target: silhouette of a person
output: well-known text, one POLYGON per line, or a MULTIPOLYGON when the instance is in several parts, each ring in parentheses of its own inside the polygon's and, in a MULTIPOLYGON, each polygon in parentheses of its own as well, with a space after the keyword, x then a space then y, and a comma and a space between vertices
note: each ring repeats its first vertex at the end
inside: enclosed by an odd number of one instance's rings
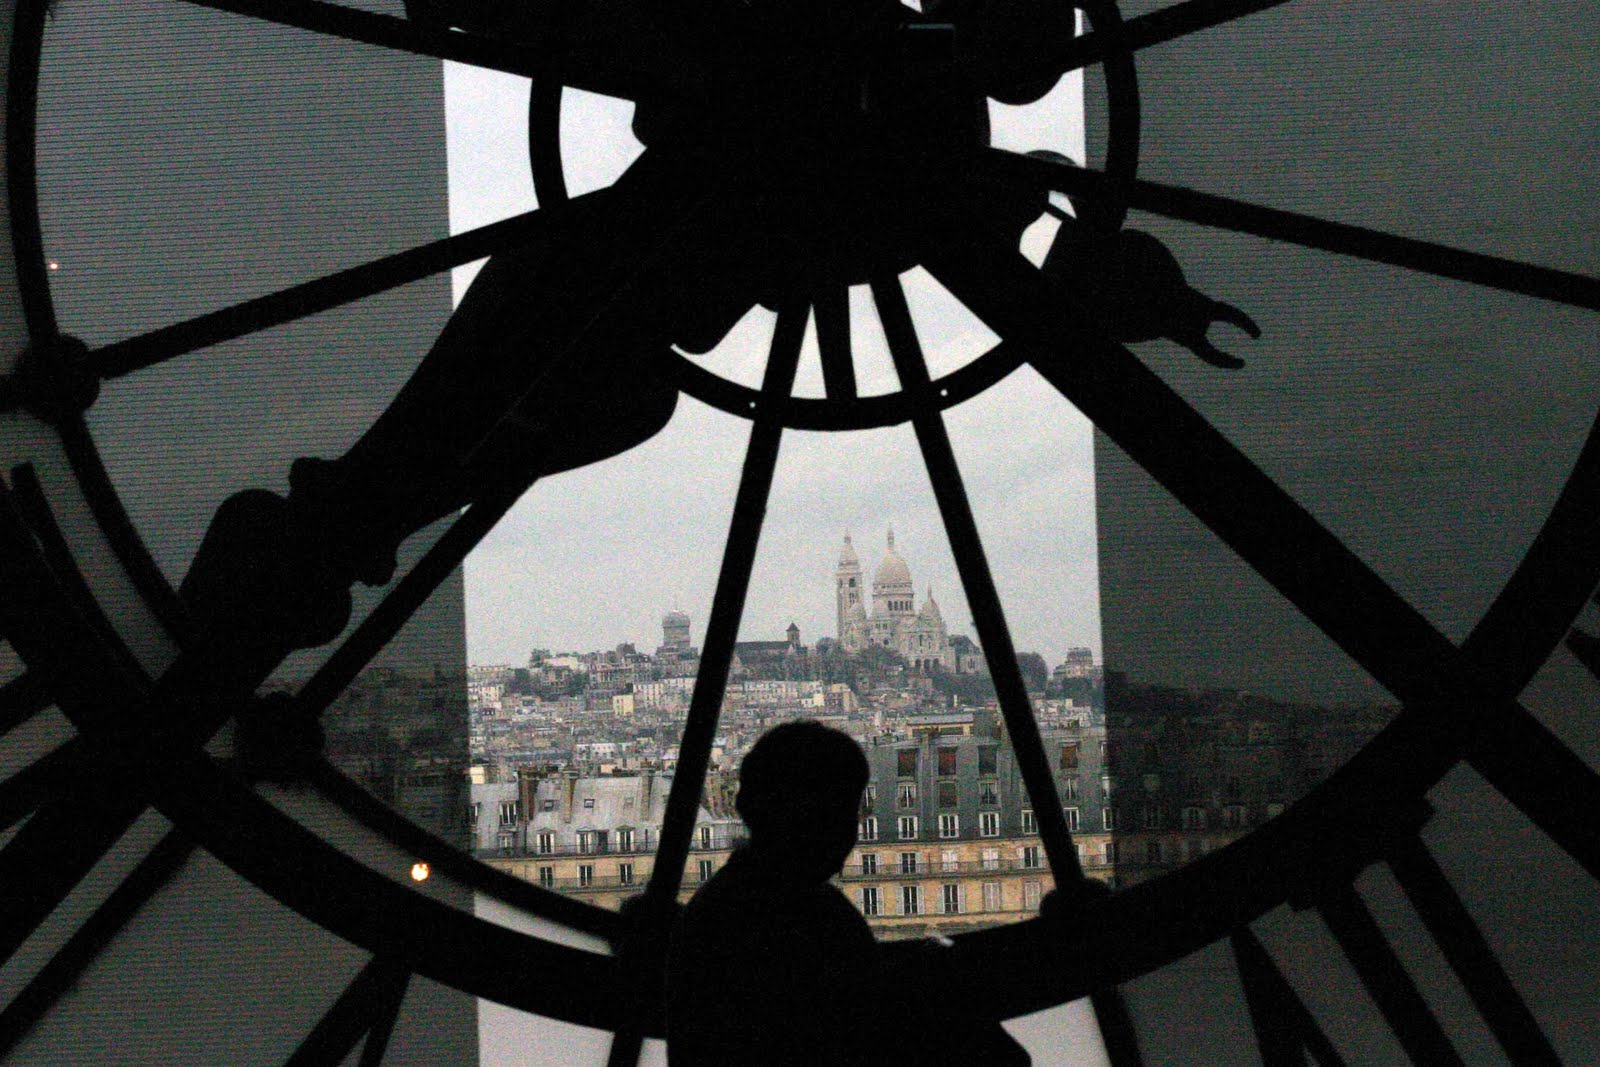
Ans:
POLYGON ((690 901, 674 929, 667 971, 668 1054, 671 1065, 954 1063, 1027 1064, 1029 1056, 996 1025, 950 1019, 948 1011, 925 1009, 904 999, 864 918, 830 882, 856 842, 859 807, 869 771, 863 752, 849 736, 812 721, 796 721, 775 727, 758 740, 741 765, 737 807, 751 838, 690 901))

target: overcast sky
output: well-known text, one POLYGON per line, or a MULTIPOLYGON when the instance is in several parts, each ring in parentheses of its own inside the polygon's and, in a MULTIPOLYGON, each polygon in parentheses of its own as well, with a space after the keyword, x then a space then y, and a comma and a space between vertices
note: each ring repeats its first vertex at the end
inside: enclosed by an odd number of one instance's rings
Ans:
MULTIPOLYGON (((651 649, 660 641, 659 616, 676 606, 690 613, 697 643, 702 639, 750 425, 684 397, 664 432, 616 460, 549 479, 534 488, 467 562, 468 657, 474 662, 522 663, 531 647, 588 650, 630 641, 651 649)), ((947 420, 1016 642, 1057 662, 1072 645, 1100 649, 1091 438, 1088 423, 1029 369, 1024 369, 984 395, 952 411, 947 420)), ((931 586, 952 631, 972 633, 970 616, 912 432, 909 427, 846 434, 788 433, 784 440, 742 627, 745 639, 772 639, 793 620, 807 643, 834 632, 833 574, 844 533, 850 531, 870 579, 891 526, 922 601, 931 586)), ((517 77, 446 65, 452 231, 459 232, 535 206, 525 147, 527 83, 517 77)), ((631 104, 567 90, 562 123, 568 185, 574 195, 611 183, 641 152, 630 131, 631 104)), ((934 375, 955 369, 992 345, 993 336, 923 273, 915 270, 904 282, 934 375)), ((1047 98, 1027 108, 995 109, 996 142, 1018 149, 1050 148, 1083 158, 1081 79, 1070 76, 1047 98)), ((774 316, 756 308, 704 362, 711 368, 745 384, 759 384, 774 316)), ((857 373, 863 395, 892 391, 897 383, 865 288, 850 294, 857 373)), ((814 338, 809 332, 795 392, 823 395, 814 338)), ((1024 244, 1037 254, 1048 240, 1048 226, 1039 226, 1024 244)), ((465 267, 455 278, 458 299, 474 270, 465 267)))

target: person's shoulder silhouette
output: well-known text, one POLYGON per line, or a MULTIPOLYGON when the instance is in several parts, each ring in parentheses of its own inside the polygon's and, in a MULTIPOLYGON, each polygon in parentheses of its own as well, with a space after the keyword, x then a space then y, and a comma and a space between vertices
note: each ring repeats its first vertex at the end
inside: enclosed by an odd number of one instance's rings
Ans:
POLYGON ((751 838, 689 902, 674 934, 668 981, 669 1053, 673 1064, 853 1062, 866 1059, 872 1041, 864 1029, 876 1013, 870 1005, 882 993, 877 946, 864 920, 828 880, 839 871, 855 841, 860 798, 869 774, 866 759, 850 737, 812 721, 780 724, 760 738, 742 762, 737 807, 751 838))
POLYGON ((903 1058, 927 1063, 958 1062, 943 1054, 968 1047, 987 1063, 1027 1063, 1027 1056, 995 1026, 940 1025, 903 1003, 865 919, 830 882, 855 844, 861 797, 870 772, 861 748, 847 735, 809 720, 778 725, 758 739, 741 765, 737 807, 751 838, 689 902, 674 930, 667 974, 668 1053, 673 1067, 710 1064, 881 1064, 903 1058))

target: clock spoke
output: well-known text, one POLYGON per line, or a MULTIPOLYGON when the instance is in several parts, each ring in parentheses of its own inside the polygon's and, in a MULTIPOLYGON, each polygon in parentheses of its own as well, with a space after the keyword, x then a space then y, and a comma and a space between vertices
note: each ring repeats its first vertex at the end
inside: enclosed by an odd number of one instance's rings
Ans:
POLYGON ((9 959, 44 919, 54 911, 91 868, 107 854, 145 808, 125 776, 106 771, 76 776, 67 793, 39 807, 0 852, 0 964, 9 959))
MULTIPOLYGON (((648 891, 660 900, 676 897, 690 846, 696 812, 701 801, 705 775, 765 515, 782 435, 782 426, 775 414, 758 407, 752 426, 710 614, 694 692, 679 747, 679 760, 665 808, 657 856, 648 891)), ((772 410, 789 395, 797 368, 806 321, 803 304, 781 309, 762 386, 762 399, 773 401, 772 410)))
POLYGON ((848 290, 842 287, 831 287, 816 296, 813 304, 820 358, 826 394, 829 400, 853 400, 858 395, 854 369, 849 316, 848 290))
POLYGON ((74 987, 83 973, 149 901, 182 869, 195 849, 193 843, 178 830, 165 835, 38 972, 0 1012, 0 1058, 6 1057, 63 995, 74 987))
POLYGON ((362 1066, 379 1063, 409 983, 410 972, 393 960, 375 956, 359 973, 319 1021, 286 1063, 286 1067, 332 1067, 341 1063, 364 1037, 368 1040, 360 1061, 362 1066))
POLYGON ((1248 234, 1582 308, 1600 311, 1600 279, 1593 277, 1479 253, 1372 229, 1146 180, 1112 183, 1103 172, 1078 168, 1068 163, 989 148, 983 155, 993 173, 1055 191, 1094 197, 1109 195, 1124 199, 1129 207, 1189 222, 1248 234))
POLYGON ((1463 1063, 1439 1023, 1353 885, 1343 885, 1331 890, 1315 905, 1365 987, 1413 1063, 1446 1066, 1463 1063))
MULTIPOLYGON (((1490 612, 1462 651, 1130 352, 1087 326, 1087 314, 1072 315, 1072 301, 1011 249, 975 235, 965 255, 941 255, 928 265, 936 277, 1004 339, 1026 345, 1037 371, 1350 656, 1417 714, 1428 717, 1454 699, 1472 712, 1454 719, 1448 742, 1454 751, 1434 753, 1438 774, 1449 765, 1436 759, 1464 753, 1478 771, 1596 877, 1600 879, 1600 829, 1572 805, 1570 797, 1600 798, 1600 776, 1514 700, 1526 673, 1544 662, 1562 635, 1559 628, 1541 626, 1544 640, 1517 639, 1517 664, 1502 663, 1486 639, 1511 625, 1510 609, 1490 612), (1488 676, 1480 662, 1501 672, 1488 676), (988 245, 987 255, 969 254, 988 245)), ((1600 553, 1576 553, 1572 541, 1540 538, 1551 550, 1532 553, 1508 590, 1508 604, 1520 602, 1563 569, 1600 563, 1600 553)), ((1590 493, 1581 490, 1554 517, 1556 525, 1584 529, 1590 493)), ((1580 489, 1592 478, 1596 450, 1588 449, 1574 479, 1580 489)))
POLYGON ((1027 345, 1038 372, 1359 663, 1404 701, 1435 700, 1441 676, 1455 665, 1456 649, 1354 554, 1127 349, 1104 338, 1068 312, 1068 298, 1015 252, 989 242, 990 255, 944 256, 928 264, 935 276, 1004 339, 1027 345))
POLYGON ((1305 1067, 1304 1052, 1308 1051, 1321 1067, 1344 1067, 1345 1062, 1322 1031, 1312 1014, 1279 970, 1274 961, 1246 925, 1233 932, 1230 939, 1246 1001, 1264 1067, 1305 1067))
POLYGON ((534 27, 531 39, 505 40, 475 32, 462 32, 320 0, 184 0, 192 4, 341 39, 528 77, 558 77, 563 83, 608 95, 629 98, 682 91, 689 83, 686 64, 676 64, 642 34, 631 36, 628 29, 648 31, 649 25, 629 25, 608 11, 589 17, 583 5, 565 4, 559 15, 546 16, 543 26, 534 27))
MULTIPOLYGON (((1086 879, 1074 846, 1002 608, 941 412, 925 410, 913 419, 913 425, 991 675, 1013 753, 1035 813, 1039 834, 1055 880, 1057 905, 1064 911, 1086 895, 1086 879)), ((874 278, 871 287, 890 352, 903 389, 925 389, 929 383, 929 373, 899 278, 874 278)), ((1141 1062, 1136 1033, 1122 997, 1115 989, 1101 989, 1090 995, 1110 1060, 1115 1067, 1131 1067, 1141 1062)))
MULTIPOLYGON (((713 742, 763 524, 782 438, 781 403, 791 392, 798 365, 807 319, 804 303, 780 308, 762 385, 739 482, 691 702, 679 746, 679 759, 664 809, 655 862, 644 894, 651 905, 636 920, 648 926, 666 921, 667 906, 676 899, 690 848, 713 742)), ((642 1031, 624 1028, 614 1036, 607 1059, 610 1067, 636 1064, 642 1044, 642 1031)), ((647 955, 660 949, 663 929, 647 928, 634 931, 635 945, 623 944, 623 954, 647 955)), ((645 958, 625 970, 640 985, 633 995, 643 1000, 662 960, 645 958)))
POLYGON ((1282 5, 1289 0, 1186 0, 1147 14, 1130 19, 1114 29, 1093 31, 1061 44, 1051 52, 1047 65, 1065 72, 1103 61, 1107 56, 1145 49, 1229 23, 1282 5))
POLYGON ((1560 1059, 1441 868, 1421 840, 1412 837, 1387 856, 1387 864, 1510 1061, 1517 1064, 1558 1063, 1560 1059))
POLYGON ((244 336, 338 307, 482 258, 532 240, 552 222, 550 211, 533 211, 379 259, 104 346, 90 353, 93 369, 103 379, 114 379, 208 346, 244 336))
POLYGON ((42 674, 35 670, 27 670, 20 675, 0 687, 0 735, 8 732, 54 704, 49 687, 42 674))
POLYGON ((16 772, 0 783, 0 830, 9 829, 61 791, 74 774, 82 771, 82 742, 75 738, 65 742, 16 772))

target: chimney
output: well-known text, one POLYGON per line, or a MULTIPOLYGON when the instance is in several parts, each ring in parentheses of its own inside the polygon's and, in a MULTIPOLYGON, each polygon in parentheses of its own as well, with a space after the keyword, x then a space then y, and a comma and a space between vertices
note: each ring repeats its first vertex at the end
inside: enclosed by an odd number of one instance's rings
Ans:
POLYGON ((579 779, 579 772, 575 770, 567 770, 563 775, 561 807, 560 814, 563 823, 572 823, 574 813, 576 786, 579 779))
POLYGON ((641 823, 649 820, 654 789, 655 771, 653 767, 644 767, 641 771, 639 778, 636 818, 641 823))

